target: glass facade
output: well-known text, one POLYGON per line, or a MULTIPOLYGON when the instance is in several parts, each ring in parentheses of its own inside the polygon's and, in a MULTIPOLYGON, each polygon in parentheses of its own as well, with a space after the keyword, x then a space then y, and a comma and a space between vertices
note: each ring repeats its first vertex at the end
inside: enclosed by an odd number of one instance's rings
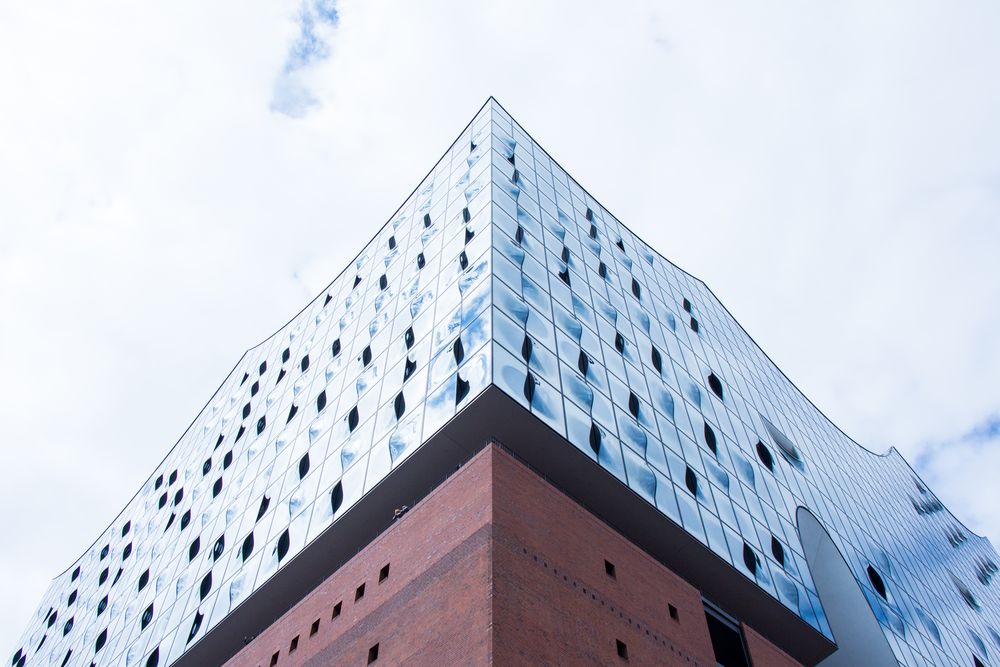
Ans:
POLYGON ((991 584, 999 559, 988 541, 972 534, 955 519, 895 451, 875 456, 849 439, 822 415, 767 358, 703 283, 663 259, 608 213, 532 140, 493 99, 489 101, 394 216, 354 261, 324 292, 270 338, 248 352, 120 516, 75 564, 53 581, 10 664, 168 665, 176 660, 492 383, 750 580, 826 636, 833 638, 798 540, 795 511, 805 506, 825 525, 856 577, 900 664, 908 665, 968 664, 1000 660, 1000 607, 991 584))

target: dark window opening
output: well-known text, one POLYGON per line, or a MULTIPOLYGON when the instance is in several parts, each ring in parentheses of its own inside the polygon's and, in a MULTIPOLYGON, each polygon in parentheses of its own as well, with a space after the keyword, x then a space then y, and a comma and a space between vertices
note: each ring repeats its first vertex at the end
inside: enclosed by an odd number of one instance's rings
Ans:
POLYGON ((212 462, 211 458, 208 458, 203 464, 203 476, 208 474, 208 472, 210 472, 212 466, 212 462))
MULTIPOLYGON (((68 597, 67 604, 68 606, 73 604, 77 600, 78 590, 73 590, 68 597)), ((106 568, 103 574, 103 578, 102 582, 107 579, 107 574, 108 570, 106 568)))
POLYGON ((515 234, 515 240, 519 245, 523 243, 524 237, 524 231, 522 226, 518 225, 515 234))
POLYGON ((785 563, 785 551, 780 541, 776 537, 772 535, 771 544, 772 555, 773 555, 778 564, 784 567, 785 563))
POLYGON ((263 496, 260 504, 257 516, 256 521, 259 521, 264 515, 269 507, 270 501, 269 496, 263 496))
POLYGON ((385 290, 388 285, 388 280, 386 274, 382 274, 379 279, 379 286, 380 290, 385 290))
POLYGON ((225 538, 224 534, 219 537, 213 547, 212 556, 214 561, 218 561, 224 551, 225 545, 225 538))
POLYGON ((598 270, 599 276, 603 279, 607 279, 608 275, 607 266, 602 260, 599 264, 598 270))
POLYGON ((529 405, 533 402, 533 398, 537 381, 530 372, 526 376, 523 388, 523 393, 529 404, 529 405))
POLYGON ((706 608, 706 617, 708 624, 710 636, 717 665, 724 667, 749 667, 750 663, 747 656, 741 631, 736 622, 717 614, 706 608))
POLYGON ((462 342, 461 338, 458 338, 453 345, 453 353, 456 363, 456 364, 460 365, 464 359, 465 354, 464 351, 464 346, 462 342))
POLYGON ((275 549, 276 556, 279 562, 286 556, 290 547, 290 535, 288 529, 285 529, 282 533, 277 542, 275 549))
POLYGON ((578 359, 578 368, 581 374, 586 377, 588 372, 590 362, 589 358, 585 352, 581 349, 578 359))
POLYGON ((333 488, 331 492, 331 498, 332 514, 335 516, 343 502, 344 496, 342 482, 340 480, 333 488))
POLYGON ((718 455, 717 446, 717 438, 713 430, 709 424, 705 421, 704 426, 704 435, 706 444, 711 451, 717 456, 718 455))
MULTIPOLYGON (((104 584, 107 580, 109 575, 109 569, 105 567, 99 576, 98 584, 100 585, 104 584)), ((76 591, 72 591, 68 604, 72 604, 76 597, 76 591)))
POLYGON ((463 220, 466 224, 467 223, 471 220, 471 215, 469 210, 468 207, 463 207, 462 214, 463 220))
POLYGON ((255 381, 251 386, 251 397, 255 396, 259 391, 260 386, 258 381, 255 381))
POLYGON ((744 541, 743 548, 743 560, 746 567, 752 575, 756 576, 758 565, 758 557, 752 548, 744 541))
POLYGON ((189 547, 189 561, 193 560, 198 554, 200 550, 200 537, 196 537, 189 547))
POLYGON ((183 498, 183 492, 185 491, 181 487, 175 494, 173 502, 173 505, 176 506, 180 503, 183 498))
POLYGON ((261 362, 258 369, 259 375, 263 375, 265 371, 266 373, 267 368, 267 364, 266 360, 261 362))
POLYGON ((641 297, 641 288, 638 282, 633 278, 632 281, 631 287, 633 295, 638 299, 642 298, 641 297))
POLYGON ((425 214, 423 218, 424 227, 427 228, 431 226, 432 222, 430 217, 429 214, 425 214))
POLYGON ((459 256, 459 261, 460 269, 464 271, 468 268, 469 262, 467 254, 463 249, 459 256))
POLYGON ((223 480, 220 476, 213 485, 213 489, 212 492, 213 498, 217 497, 221 492, 223 488, 223 480))
POLYGON ((275 652, 272 656, 270 662, 270 667, 273 667, 278 664, 279 657, 280 655, 280 650, 279 652, 275 652))
POLYGON ((320 619, 317 618, 312 624, 310 630, 310 637, 315 635, 318 633, 320 625, 320 619))
POLYGON ((387 579, 389 575, 390 568, 390 564, 386 563, 381 569, 379 573, 379 578, 378 580, 380 584, 387 579))
POLYGON ((887 599, 887 592, 884 581, 879 573, 870 565, 867 568, 867 575, 874 589, 883 599, 887 599))
POLYGON ((297 406, 293 404, 290 409, 287 419, 286 418, 286 423, 288 423, 293 419, 296 414, 298 410, 298 406, 297 406))
POLYGON ((151 653, 147 659, 146 663, 146 667, 157 667, 159 660, 159 649, 157 646, 151 653))
POLYGON ((150 576, 149 569, 146 569, 140 576, 138 581, 137 588, 137 592, 142 591, 148 583, 149 577, 150 576))
POLYGON ((286 373, 285 369, 280 369, 280 370, 275 383, 276 385, 284 378, 286 373))
POLYGON ((389 250, 392 250, 396 248, 397 243, 394 235, 389 238, 388 242, 388 246, 389 250))
POLYGON ((756 452, 762 464, 769 470, 773 472, 774 468, 774 464, 773 457, 767 447, 762 442, 758 441, 756 445, 756 452))
POLYGON ((283 352, 281 358, 283 363, 288 361, 290 357, 290 348, 286 348, 283 352))
POLYGON ((251 532, 245 539, 242 545, 241 550, 241 557, 244 562, 251 556, 253 550, 254 544, 253 532, 251 532))
POLYGON ((616 650, 618 657, 626 661, 628 661, 629 658, 627 645, 620 640, 616 640, 616 650))
POLYGON ((394 413, 397 419, 401 418, 405 411, 405 400, 404 395, 401 390, 397 395, 394 400, 394 413))
POLYGON ((243 406, 242 413, 242 418, 244 419, 250 415, 251 411, 251 403, 249 402, 243 406))
POLYGON ((407 349, 410 349, 413 345, 415 341, 415 334, 412 327, 409 327, 404 334, 404 341, 407 349))
POLYGON ((140 622, 141 630, 145 629, 151 621, 154 613, 153 604, 150 604, 144 611, 141 617, 140 622))
POLYGON ((191 511, 187 509, 183 515, 182 515, 180 523, 180 529, 183 530, 187 527, 190 521, 191 517, 191 511))
POLYGON ((589 437, 589 443, 593 452, 598 456, 600 452, 601 438, 601 432, 596 423, 592 422, 589 437))
POLYGON ((471 241, 474 236, 474 232, 471 228, 467 227, 466 226, 465 235, 465 243, 466 245, 471 241))
POLYGON ((308 452, 300 459, 298 470, 300 480, 304 478, 308 474, 310 467, 310 460, 308 452))
POLYGON ((214 447, 216 449, 220 446, 224 439, 224 435, 220 434, 218 437, 214 447))
POLYGON ((677 609, 673 604, 668 604, 668 612, 671 619, 675 621, 679 621, 679 614, 677 609))
POLYGON ((692 305, 688 298, 684 298, 682 304, 683 308, 686 312, 691 313, 692 311, 692 305))
POLYGON ((332 356, 336 357, 340 354, 341 348, 341 342, 339 338, 332 343, 331 350, 332 356))
MULTIPOLYGON (((158 506, 161 510, 166 504, 168 499, 167 493, 163 493, 160 497, 158 502, 158 506)), ((107 555, 102 553, 103 554, 101 557, 102 559, 107 555)))
POLYGON ((342 608, 342 601, 338 601, 333 607, 331 619, 337 618, 341 614, 342 608))
POLYGON ((266 427, 266 415, 260 418, 257 423, 256 429, 259 436, 266 427))
POLYGON ((225 454, 223 462, 223 466, 224 470, 228 468, 232 463, 233 459, 233 453, 231 449, 230 451, 225 454))
POLYGON ((571 254, 569 248, 564 244, 561 253, 561 257, 562 261, 568 263, 570 260, 571 254))
POLYGON ((162 474, 157 477, 157 478, 154 484, 154 489, 158 490, 162 485, 163 483, 163 476, 162 474))
POLYGON ((300 363, 300 367, 303 372, 307 370, 309 366, 309 356, 305 355, 302 359, 300 363))
POLYGON ((372 357, 372 351, 370 345, 366 346, 362 353, 361 358, 363 366, 367 367, 371 363, 372 357))
POLYGON ((980 661, 978 657, 974 655, 973 658, 973 663, 974 667, 985 667, 984 662, 980 661))
POLYGON ((363 583, 356 589, 355 596, 355 602, 363 598, 365 593, 365 584, 363 583))
POLYGON ((65 667, 68 663, 72 654, 72 649, 68 649, 63 661, 62 660, 61 667, 65 667))
POLYGON ((246 382, 249 377, 249 373, 245 373, 241 381, 241 386, 246 382))
POLYGON ((625 340, 621 333, 616 331, 614 344, 617 351, 623 354, 625 349, 625 340))
POLYGON ((651 347, 651 360, 654 368, 658 373, 662 374, 663 372, 662 358, 661 354, 656 347, 651 347))
POLYGON ((371 664, 378 660, 379 652, 379 644, 377 643, 371 647, 368 652, 367 664, 371 664))
POLYGON ((720 379, 712 372, 708 377, 708 383, 711 390, 717 395, 719 399, 724 399, 723 391, 723 387, 720 379))
POLYGON ((210 570, 205 576, 201 582, 199 591, 201 600, 204 600, 207 595, 211 592, 212 586, 212 574, 210 570))
POLYGON ((348 417, 348 428, 351 433, 357 427, 359 420, 359 414, 357 405, 350 410, 348 417))
POLYGON ((697 320, 693 317, 691 317, 690 322, 690 328, 696 333, 700 332, 699 331, 699 324, 697 320))
POLYGON ((616 579, 616 570, 614 564, 607 560, 604 561, 605 567, 605 571, 607 575, 613 579, 616 579))
POLYGON ((74 570, 71 576, 71 582, 76 580, 79 577, 81 570, 80 566, 77 566, 74 570))
POLYGON ((568 267, 559 272, 558 271, 558 276, 567 286, 571 285, 569 272, 568 267))
POLYGON ((356 275, 356 277, 352 287, 352 289, 356 288, 362 281, 362 279, 360 275, 356 275))
POLYGON ((687 488, 692 494, 697 496, 698 481, 696 473, 688 466, 685 473, 685 484, 687 488))
POLYGON ((416 361, 411 359, 408 356, 405 363, 403 379, 404 383, 415 371, 417 366, 416 361))
POLYGON ((424 268, 426 261, 423 253, 419 253, 416 259, 418 270, 424 268))
POLYGON ((299 635, 295 635, 297 636, 293 637, 290 643, 288 652, 290 654, 297 650, 298 646, 299 639, 299 635))
POLYGON ((630 392, 628 403, 629 412, 631 413, 634 418, 638 419, 639 414, 640 404, 638 397, 633 393, 635 392, 630 392))
POLYGON ((594 215, 592 209, 588 207, 586 210, 586 212, 585 216, 586 220, 592 222, 594 219, 594 215))
POLYGON ((470 393, 471 387, 470 383, 457 374, 456 377, 456 406, 470 393))
POLYGON ((592 224, 590 226, 589 234, 592 239, 597 239, 598 235, 598 231, 596 225, 592 224))
POLYGON ((164 532, 170 528, 176 517, 176 513, 171 513, 164 530, 164 532))
POLYGON ((127 521, 122 528, 121 532, 121 536, 123 537, 129 533, 131 525, 130 521, 127 521))
POLYGON ((168 485, 171 485, 176 482, 176 481, 178 477, 178 473, 176 469, 175 470, 171 472, 168 481, 168 485))
POLYGON ((317 398, 316 405, 318 413, 323 411, 327 404, 327 398, 325 390, 321 391, 317 398))

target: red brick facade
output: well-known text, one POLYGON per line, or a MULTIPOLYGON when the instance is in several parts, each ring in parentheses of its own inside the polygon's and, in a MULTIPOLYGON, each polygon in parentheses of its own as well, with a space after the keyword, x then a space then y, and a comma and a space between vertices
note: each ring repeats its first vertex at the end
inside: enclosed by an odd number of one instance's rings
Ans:
MULTIPOLYGON (((388 665, 662 665, 715 665, 700 593, 500 449, 488 446, 229 661, 233 666, 340 665, 388 665)), ((754 667, 792 667, 798 664, 748 628, 745 632, 754 667)))

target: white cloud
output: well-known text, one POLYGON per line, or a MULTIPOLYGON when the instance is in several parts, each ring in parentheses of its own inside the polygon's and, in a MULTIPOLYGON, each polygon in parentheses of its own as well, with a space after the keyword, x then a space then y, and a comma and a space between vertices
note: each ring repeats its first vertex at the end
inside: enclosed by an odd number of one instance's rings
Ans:
MULTIPOLYGON (((0 647, 14 642, 50 578, 73 560, 124 505, 246 348, 268 335, 334 276, 399 204, 488 95, 494 94, 576 178, 643 238, 708 284, 777 363, 839 426, 876 452, 894 444, 911 460, 997 413, 1000 278, 994 257, 1000 245, 1000 86, 996 4, 887 3, 709 5, 636 3, 613 9, 598 3, 392 3, 364 0, 328 4, 175 1, 156 5, 110 0, 38 3, 21 0, 0 7, 0 340, 2 449, 0 584, 0 647), (318 52, 290 68, 311 12, 318 52)), ((1000 463, 996 442, 947 448, 921 470, 950 507, 974 529, 1000 538, 1000 498, 985 476, 1000 463)))

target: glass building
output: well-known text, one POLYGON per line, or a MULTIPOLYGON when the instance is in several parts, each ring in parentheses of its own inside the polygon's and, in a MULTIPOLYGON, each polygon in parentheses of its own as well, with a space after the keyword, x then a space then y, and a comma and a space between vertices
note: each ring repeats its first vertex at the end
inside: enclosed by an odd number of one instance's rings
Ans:
POLYGON ((992 582, 999 558, 987 540, 971 533, 948 511, 895 450, 875 455, 842 434, 768 359, 704 283, 671 264, 603 208, 491 98, 359 256, 319 296, 269 338, 247 352, 124 510, 82 556, 53 581, 10 658, 10 665, 199 665, 198 655, 224 629, 232 635, 269 599, 287 609, 306 584, 293 584, 329 545, 343 545, 342 563, 384 526, 365 527, 380 494, 394 485, 416 489, 487 442, 499 442, 640 546, 689 580, 726 611, 759 624, 771 638, 792 632, 806 639, 787 639, 789 654, 822 658, 854 630, 836 630, 839 602, 827 592, 851 583, 861 594, 885 647, 871 650, 871 665, 889 658, 904 666, 1000 664, 1000 607, 992 582), (843 556, 837 567, 816 560, 824 549, 843 556))

